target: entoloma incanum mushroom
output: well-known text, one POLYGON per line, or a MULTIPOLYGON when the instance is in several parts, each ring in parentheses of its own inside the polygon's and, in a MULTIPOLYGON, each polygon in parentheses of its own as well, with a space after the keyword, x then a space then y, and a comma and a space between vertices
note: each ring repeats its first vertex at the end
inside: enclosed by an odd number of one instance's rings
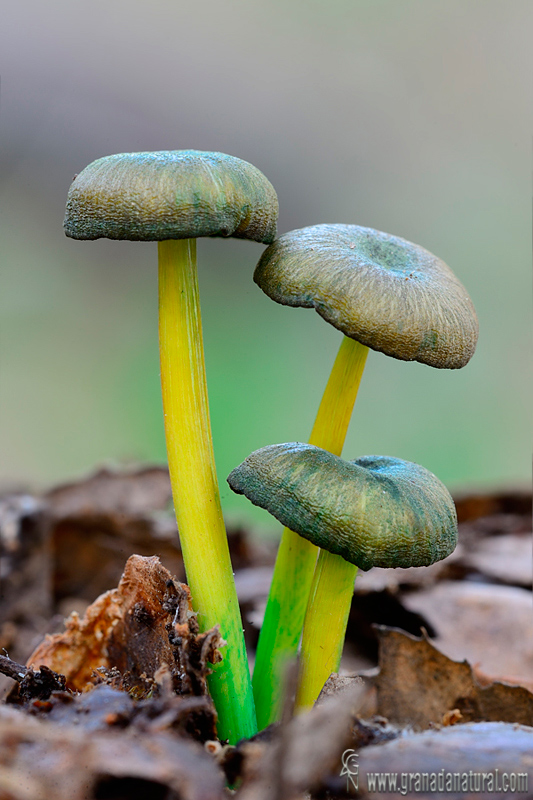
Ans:
MULTIPOLYGON (((313 308, 344 335, 310 438, 311 443, 340 456, 369 347, 402 360, 414 360, 439 368, 455 369, 464 366, 475 352, 479 325, 472 303, 465 289, 445 263, 423 248, 396 236, 360 226, 330 224, 307 227, 284 234, 264 251, 255 272, 254 281, 274 300, 285 305, 313 308)), ((253 683, 259 727, 263 727, 275 718, 279 704, 281 680, 279 672, 282 659, 295 653, 299 641, 317 555, 316 549, 286 528, 283 533, 257 652, 253 683)), ((325 574, 326 564, 340 592, 352 594, 354 569, 341 559, 324 554, 320 556, 316 574, 325 574)))
MULTIPOLYGON (((322 449, 307 444, 287 443, 268 446, 254 452, 228 476, 228 482, 233 490, 246 496, 252 503, 266 509, 288 528, 337 558, 345 561, 352 572, 358 568, 427 566, 448 556, 455 548, 457 541, 457 520, 454 503, 447 489, 431 472, 416 464, 385 456, 367 456, 348 462, 322 449)), ((303 669, 296 704, 302 708, 313 702, 329 674, 338 668, 344 639, 346 609, 338 585, 324 581, 315 584, 318 595, 313 597, 313 616, 308 634, 324 665, 318 675, 319 687, 308 670, 303 669)), ((302 659, 310 655, 303 646, 302 659)))
POLYGON ((226 646, 222 663, 215 667, 209 686, 219 715, 219 736, 232 742, 255 733, 256 724, 241 621, 221 508, 215 469, 208 408, 196 266, 196 236, 232 236, 265 243, 274 241, 279 206, 275 191, 263 174, 249 163, 225 154, 187 150, 120 154, 102 158, 90 164, 75 179, 69 190, 65 222, 66 235, 78 239, 108 238, 159 242, 159 326, 162 388, 169 469, 187 578, 202 630, 219 623, 226 646))

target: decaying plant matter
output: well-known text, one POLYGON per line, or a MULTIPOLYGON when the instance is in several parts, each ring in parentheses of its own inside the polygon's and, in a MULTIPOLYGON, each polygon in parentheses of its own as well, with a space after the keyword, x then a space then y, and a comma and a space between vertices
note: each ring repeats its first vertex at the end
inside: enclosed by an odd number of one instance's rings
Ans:
MULTIPOLYGON (((387 627, 379 629, 379 673, 330 678, 314 711, 293 719, 291 701, 285 703, 282 723, 233 748, 215 741, 214 707, 205 691, 205 675, 211 664, 193 659, 169 635, 189 617, 184 641, 192 654, 204 651, 189 610, 188 591, 179 585, 153 557, 130 559, 119 587, 106 593, 67 624, 76 635, 61 631, 43 644, 73 679, 88 651, 99 665, 79 693, 68 689, 66 679, 34 660, 34 670, 14 660, 10 685, 25 683, 19 673, 31 674, 24 693, 13 691, 9 704, 0 706, 0 797, 12 800, 94 800, 126 798, 219 798, 225 780, 238 787, 238 800, 297 798, 349 797, 355 794, 341 774, 343 752, 352 749, 359 754, 359 794, 369 797, 367 779, 373 771, 432 771, 473 769, 473 755, 486 772, 493 772, 495 748, 500 769, 527 773, 533 721, 532 687, 511 684, 510 672, 527 677, 530 657, 525 648, 513 668, 505 651, 495 663, 490 642, 527 629, 530 601, 530 580, 513 554, 527 548, 531 536, 530 497, 505 495, 467 498, 458 502, 461 547, 449 557, 427 568, 387 570, 375 568, 360 577, 349 623, 346 667, 354 669, 353 652, 366 641, 365 657, 370 658, 371 621, 405 627, 412 636, 387 627), (493 621, 485 641, 470 642, 472 667, 460 657, 446 658, 435 645, 446 630, 432 614, 432 643, 421 634, 429 619, 409 613, 429 591, 441 589, 436 602, 453 606, 459 587, 487 589, 480 599, 493 621), (119 641, 128 652, 119 669, 93 639, 96 630, 104 632, 103 642, 119 641), (507 586, 493 582, 494 563, 480 557, 495 548, 503 555, 506 541, 510 549, 505 562, 507 586), (184 664, 188 680, 176 679, 184 664), (154 660, 146 648, 160 654, 154 660)), ((48 559, 33 576, 51 613, 66 602, 65 589, 75 586, 77 598, 90 597, 91 571, 64 561, 62 550, 66 542, 90 563, 100 561, 111 576, 122 562, 121 552, 133 543, 145 550, 161 548, 181 571, 175 524, 170 516, 149 509, 166 507, 171 488, 164 470, 146 469, 128 473, 102 472, 79 483, 58 487, 42 498, 10 499, 0 503, 0 533, 6 592, 14 585, 27 587, 30 604, 34 591, 24 561, 33 559, 24 544, 28 540, 47 542, 48 559)), ((236 566, 236 580, 246 617, 265 600, 269 583, 261 577, 273 558, 241 534, 230 532, 229 540, 236 566)), ((7 645, 11 618, 3 605, 1 632, 7 645)), ((21 599, 11 606, 15 615, 23 609, 21 599)), ((12 639, 13 654, 22 652, 12 639)))

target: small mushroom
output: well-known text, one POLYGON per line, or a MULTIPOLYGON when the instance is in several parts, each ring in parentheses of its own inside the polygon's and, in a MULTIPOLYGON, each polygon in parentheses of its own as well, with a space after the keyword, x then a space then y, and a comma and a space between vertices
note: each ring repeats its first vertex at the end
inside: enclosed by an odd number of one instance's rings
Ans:
POLYGON ((365 456, 349 462, 318 447, 300 443, 286 443, 263 447, 247 457, 243 463, 232 471, 227 479, 232 490, 247 497, 253 504, 265 509, 283 524, 312 543, 364 570, 377 566, 387 568, 427 566, 450 555, 457 545, 457 518, 454 503, 447 489, 437 477, 418 464, 387 456, 365 456))
POLYGON ((284 305, 314 308, 325 319, 347 336, 370 348, 402 360, 414 360, 439 368, 457 369, 466 365, 474 353, 478 335, 478 322, 473 305, 464 287, 445 263, 425 249, 399 237, 368 228, 352 225, 329 224, 312 226, 284 234, 265 250, 255 271, 254 280, 273 300, 284 305))
MULTIPOLYGON (((341 453, 369 348, 402 360, 415 360, 433 367, 455 369, 464 366, 472 356, 477 342, 478 324, 474 308, 465 289, 445 263, 423 248, 396 236, 360 226, 327 224, 308 227, 284 234, 264 251, 255 271, 254 280, 273 300, 285 305, 313 308, 344 335, 309 441, 337 455, 341 453)), ((297 650, 317 556, 316 549, 286 528, 283 533, 257 651, 253 682, 259 726, 263 727, 274 719, 279 704, 281 684, 278 663, 297 650)))
POLYGON ((300 680, 297 697, 297 707, 311 706, 330 674, 337 669, 341 656, 350 604, 345 602, 346 591, 351 599, 356 568, 427 566, 448 556, 455 549, 457 541, 457 518, 454 503, 446 487, 430 472, 417 464, 386 456, 366 456, 349 462, 313 445, 289 443, 268 446, 254 452, 228 476, 228 483, 233 490, 269 512, 290 529, 331 555, 331 559, 323 561, 320 579, 315 581, 311 594, 312 602, 305 621, 300 680))
POLYGON ((100 159, 87 166, 74 180, 69 190, 64 227, 67 236, 77 239, 107 238, 158 242, 159 264, 159 326, 162 388, 168 458, 175 508, 187 577, 203 631, 220 622, 221 634, 227 643, 222 663, 216 666, 209 685, 219 716, 218 734, 233 743, 257 730, 241 621, 216 478, 208 408, 196 264, 196 238, 200 236, 232 236, 269 244, 275 237, 278 208, 276 193, 264 175, 251 164, 229 155, 187 150, 117 154, 100 159))

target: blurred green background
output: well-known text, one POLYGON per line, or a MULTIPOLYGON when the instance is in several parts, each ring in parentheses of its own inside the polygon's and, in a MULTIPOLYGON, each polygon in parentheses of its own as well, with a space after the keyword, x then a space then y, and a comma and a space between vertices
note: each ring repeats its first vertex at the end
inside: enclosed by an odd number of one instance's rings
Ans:
MULTIPOLYGON (((112 461, 165 461, 165 450, 158 374, 156 246, 149 244, 70 241, 61 232, 65 200, 72 177, 95 158, 115 152, 191 148, 226 152, 254 163, 274 183, 280 199, 279 232, 322 222, 356 223, 386 231, 421 244, 445 260, 468 289, 480 316, 480 343, 473 361, 462 371, 441 371, 371 353, 344 453, 351 459, 363 454, 389 454, 422 463, 455 490, 529 483, 531 445, 530 228, 531 40, 533 5, 525 0, 356 0, 312 1, 206 0, 202 2, 32 0, 4 6, 0 39, 1 81, 1 482, 41 488, 112 461)), ((306 439, 341 336, 312 311, 277 306, 256 287, 251 276, 263 247, 242 241, 206 240, 199 242, 201 294, 213 433, 224 508, 229 517, 247 517, 252 507, 228 489, 224 477, 253 450, 270 443, 306 439)), ((275 530, 277 525, 257 511, 256 523, 275 530)))

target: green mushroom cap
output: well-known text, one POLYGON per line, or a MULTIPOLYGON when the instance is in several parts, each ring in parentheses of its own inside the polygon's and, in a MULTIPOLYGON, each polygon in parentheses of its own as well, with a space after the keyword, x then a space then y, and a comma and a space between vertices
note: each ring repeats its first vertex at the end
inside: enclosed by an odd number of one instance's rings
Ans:
POLYGON ((414 360, 439 368, 460 368, 468 362, 475 350, 478 334, 478 323, 474 307, 465 289, 446 264, 424 248, 396 236, 356 225, 326 224, 299 229, 284 234, 265 250, 256 268, 254 280, 272 299, 284 305, 314 308, 325 319, 348 336, 373 349, 402 360, 414 360))
POLYGON ((444 558, 454 551, 457 543, 457 518, 454 503, 446 487, 429 471, 417 464, 386 456, 366 456, 353 461, 346 461, 315 446, 299 443, 287 443, 268 446, 254 452, 228 476, 228 482, 233 491, 244 495, 254 504, 266 509, 284 525, 319 547, 340 556, 364 570, 374 567, 407 567, 426 566, 444 558))
POLYGON ((278 200, 273 186, 257 168, 245 161, 222 153, 184 150, 154 152, 126 153, 108 156, 94 161, 76 176, 69 190, 64 225, 66 236, 77 239, 96 239, 101 238, 149 241, 162 241, 168 239, 186 239, 207 236, 231 236, 267 243, 275 239, 278 213, 278 200))

